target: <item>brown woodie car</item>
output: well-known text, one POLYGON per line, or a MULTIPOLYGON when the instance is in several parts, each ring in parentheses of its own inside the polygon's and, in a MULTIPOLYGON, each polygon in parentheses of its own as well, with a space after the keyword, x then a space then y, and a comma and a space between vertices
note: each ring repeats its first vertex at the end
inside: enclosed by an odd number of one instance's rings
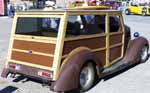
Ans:
POLYGON ((88 7, 76 7, 71 9, 67 9, 46 11, 32 11, 20 12, 16 13, 14 18, 12 31, 9 49, 8 58, 6 65, 2 73, 2 77, 7 77, 9 73, 14 74, 18 74, 26 76, 40 79, 48 83, 52 91, 62 92, 69 91, 73 89, 78 89, 82 91, 86 91, 90 89, 95 81, 96 77, 101 78, 112 73, 122 69, 132 64, 139 62, 145 62, 148 57, 148 47, 149 49, 148 41, 143 37, 138 37, 132 40, 131 41, 130 28, 124 24, 122 15, 120 11, 109 10, 109 9, 103 6, 90 6, 88 7))

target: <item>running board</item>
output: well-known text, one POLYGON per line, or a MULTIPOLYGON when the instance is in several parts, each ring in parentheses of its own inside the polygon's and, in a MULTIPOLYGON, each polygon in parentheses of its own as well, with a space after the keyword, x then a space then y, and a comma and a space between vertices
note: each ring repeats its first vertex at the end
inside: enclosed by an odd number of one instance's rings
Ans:
POLYGON ((112 67, 105 68, 102 72, 102 77, 104 77, 104 76, 112 74, 118 71, 122 70, 131 65, 132 65, 132 62, 126 62, 125 60, 121 60, 119 61, 111 66, 112 67))

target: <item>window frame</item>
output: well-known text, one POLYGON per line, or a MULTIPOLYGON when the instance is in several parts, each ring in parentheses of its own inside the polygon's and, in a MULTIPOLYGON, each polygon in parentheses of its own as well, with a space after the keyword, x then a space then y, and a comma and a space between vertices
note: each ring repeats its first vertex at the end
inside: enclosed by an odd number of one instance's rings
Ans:
MULTIPOLYGON (((105 15, 105 32, 103 33, 90 34, 84 35, 79 35, 70 37, 66 37, 66 31, 65 34, 65 40, 63 41, 69 41, 82 39, 93 38, 104 36, 106 36, 106 23, 107 25, 106 21, 106 17, 107 13, 103 12, 99 12, 87 13, 82 12, 84 13, 79 13, 73 12, 75 13, 69 13, 67 17, 67 20, 69 20, 69 16, 76 16, 81 15, 79 16, 84 15, 105 15)), ((65 25, 67 26, 67 24, 65 25)), ((68 27, 66 27, 66 28, 67 28, 68 27)))
POLYGON ((58 37, 58 34, 61 30, 61 25, 62 17, 65 15, 59 15, 55 14, 57 15, 53 14, 55 15, 50 15, 46 14, 44 15, 40 14, 42 15, 38 14, 32 15, 25 14, 23 15, 16 15, 14 19, 15 20, 15 24, 12 26, 14 27, 13 30, 13 34, 14 34, 16 38, 21 38, 32 39, 30 38, 37 40, 51 40, 56 41, 58 37), (32 18, 60 18, 60 23, 58 29, 57 37, 49 37, 41 36, 27 35, 15 34, 17 25, 17 21, 19 17, 20 19, 20 17, 24 17, 29 18, 27 17, 32 18))

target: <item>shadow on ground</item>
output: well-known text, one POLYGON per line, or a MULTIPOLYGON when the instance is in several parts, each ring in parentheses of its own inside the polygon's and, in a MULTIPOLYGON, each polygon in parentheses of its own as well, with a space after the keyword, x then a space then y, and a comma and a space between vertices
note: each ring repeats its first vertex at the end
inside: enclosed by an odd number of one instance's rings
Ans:
MULTIPOLYGON (((114 77, 125 72, 134 67, 138 65, 139 64, 141 63, 139 61, 138 63, 125 68, 125 69, 118 71, 103 78, 97 79, 97 80, 91 89, 97 85, 102 79, 105 81, 106 81, 113 78, 114 77)), ((37 79, 37 80, 30 78, 26 79, 25 81, 24 79, 26 78, 24 76, 20 76, 18 77, 12 81, 15 82, 19 82, 20 81, 24 82, 22 83, 29 81, 31 81, 42 84, 43 85, 49 85, 43 82, 45 81, 41 81, 37 79), (22 80, 24 80, 23 81, 22 80)), ((1 90, 0 89, 0 93, 12 93, 12 92, 17 90, 18 88, 11 86, 7 86, 7 87, 1 90)), ((77 89, 75 89, 67 92, 57 92, 60 93, 83 93, 81 92, 77 89)), ((148 59, 150 57, 150 53, 149 55, 148 59)))
MULTIPOLYGON (((116 72, 107 76, 103 78, 98 79, 92 88, 96 86, 102 79, 105 81, 106 81, 115 77, 116 76, 125 72, 138 65, 142 63, 139 62, 137 63, 132 65, 128 67, 126 67, 126 68, 116 72)), ((149 53, 147 61, 150 57, 150 54, 149 53)))
POLYGON ((0 93, 12 93, 18 89, 17 87, 12 86, 8 86, 4 88, 5 89, 0 90, 0 93))

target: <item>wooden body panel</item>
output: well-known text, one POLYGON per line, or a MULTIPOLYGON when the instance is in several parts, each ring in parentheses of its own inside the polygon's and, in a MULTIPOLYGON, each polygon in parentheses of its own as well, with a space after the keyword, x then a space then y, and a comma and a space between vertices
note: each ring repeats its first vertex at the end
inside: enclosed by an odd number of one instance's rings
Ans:
POLYGON ((110 35, 109 45, 110 43, 109 47, 110 46, 109 48, 110 54, 109 53, 110 58, 109 56, 109 60, 111 63, 115 63, 114 60, 122 56, 122 52, 123 52, 122 50, 123 46, 123 41, 122 43, 123 39, 122 36, 123 38, 123 34, 121 32, 117 32, 117 34, 110 35))
POLYGON ((21 61, 28 63, 39 65, 48 67, 52 67, 53 65, 54 54, 55 48, 55 44, 40 42, 26 41, 25 39, 23 40, 16 40, 14 39, 12 52, 11 54, 11 58, 12 60, 21 61))
POLYGON ((101 50, 103 51, 98 51, 94 52, 95 55, 104 67, 105 63, 106 65, 106 50, 101 50))
POLYGON ((13 49, 30 50, 32 50, 38 52, 46 53, 50 54, 54 54, 55 48, 55 44, 46 43, 36 42, 21 40, 14 40, 13 47, 13 49))
POLYGON ((122 41, 122 32, 121 34, 111 35, 110 34, 110 38, 109 42, 110 46, 116 44, 123 42, 122 41))
POLYGON ((11 59, 14 60, 21 61, 29 63, 36 64, 48 67, 52 67, 53 62, 53 58, 52 57, 39 55, 26 53, 14 51, 12 51, 12 54, 11 59))
POLYGON ((81 39, 70 41, 65 41, 63 51, 63 55, 68 54, 74 49, 75 49, 79 47, 87 47, 91 49, 105 48, 105 37, 103 36, 101 37, 91 38, 81 39))
POLYGON ((118 58, 119 57, 121 57, 121 50, 122 46, 118 46, 110 49, 110 62, 111 62, 118 58))

